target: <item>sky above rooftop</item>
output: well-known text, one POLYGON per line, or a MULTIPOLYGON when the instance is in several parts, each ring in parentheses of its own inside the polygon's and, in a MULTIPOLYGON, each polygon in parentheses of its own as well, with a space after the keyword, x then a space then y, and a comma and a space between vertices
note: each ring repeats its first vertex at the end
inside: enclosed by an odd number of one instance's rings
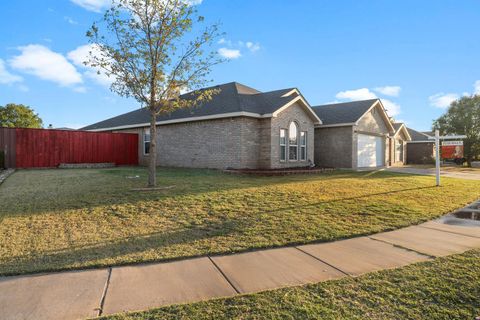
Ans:
MULTIPOLYGON (((219 54, 229 58, 229 62, 215 67, 210 77, 214 84, 236 81, 263 91, 294 87, 300 90, 312 106, 354 100, 381 98, 391 115, 418 130, 429 130, 433 120, 445 112, 451 101, 462 96, 480 92, 480 0, 412 1, 362 0, 340 1, 296 0, 197 0, 199 13, 211 22, 221 22, 225 36, 217 41, 215 48, 219 54)), ((109 91, 107 78, 100 77, 82 65, 87 40, 85 33, 91 23, 99 19, 110 0, 43 0, 39 1, 3 1, 0 7, 0 105, 19 103, 30 105, 43 118, 46 125, 51 124, 55 127, 79 127, 139 108, 137 101, 122 98, 109 91)))

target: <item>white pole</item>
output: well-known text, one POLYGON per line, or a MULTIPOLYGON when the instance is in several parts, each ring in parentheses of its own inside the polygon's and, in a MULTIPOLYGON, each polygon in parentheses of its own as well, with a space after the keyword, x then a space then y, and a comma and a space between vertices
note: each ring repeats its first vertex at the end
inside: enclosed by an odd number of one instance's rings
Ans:
POLYGON ((435 137, 436 155, 436 183, 437 187, 440 186, 440 135, 439 130, 436 130, 435 133, 435 137))

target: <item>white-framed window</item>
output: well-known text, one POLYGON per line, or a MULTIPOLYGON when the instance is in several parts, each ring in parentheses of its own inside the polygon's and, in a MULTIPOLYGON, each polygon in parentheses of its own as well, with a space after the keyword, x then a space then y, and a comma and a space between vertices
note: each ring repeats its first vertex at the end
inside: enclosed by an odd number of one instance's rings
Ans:
POLYGON ((148 128, 149 129, 145 128, 143 132, 143 151, 144 155, 149 155, 150 153, 150 144, 151 140, 150 129, 148 128))
POLYGON ((297 161, 298 159, 298 134, 298 127, 296 123, 291 121, 288 132, 289 134, 289 156, 288 154, 289 161, 297 161))
POLYGON ((300 131, 300 160, 302 161, 306 161, 307 159, 307 133, 306 131, 302 131, 301 133, 300 131))
POLYGON ((287 130, 285 129, 280 129, 280 160, 281 162, 285 162, 287 158, 287 130))
POLYGON ((403 141, 401 140, 396 140, 395 143, 395 147, 396 161, 399 162, 403 162, 403 141))

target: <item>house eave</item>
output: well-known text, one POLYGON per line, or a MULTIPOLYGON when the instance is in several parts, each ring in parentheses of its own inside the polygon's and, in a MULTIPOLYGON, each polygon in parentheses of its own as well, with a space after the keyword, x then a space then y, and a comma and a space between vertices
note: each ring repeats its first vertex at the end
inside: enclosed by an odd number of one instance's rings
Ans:
POLYGON ((421 141, 407 141, 407 144, 413 144, 428 143, 435 143, 435 141, 433 140, 425 140, 421 141))
POLYGON ((315 126, 315 128, 324 128, 341 127, 354 126, 357 124, 355 123, 339 123, 337 124, 332 124, 326 125, 320 124, 315 126))
MULTIPOLYGON (((255 113, 247 112, 231 112, 233 113, 228 113, 204 116, 184 118, 168 120, 161 121, 157 121, 156 124, 158 126, 171 124, 184 123, 190 122, 211 120, 228 118, 241 117, 248 117, 261 119, 266 118, 270 118, 274 115, 270 114, 265 114, 263 115, 255 113)), ((95 132, 108 131, 130 129, 150 127, 150 123, 141 123, 137 124, 127 125, 111 127, 85 130, 88 131, 95 132)))

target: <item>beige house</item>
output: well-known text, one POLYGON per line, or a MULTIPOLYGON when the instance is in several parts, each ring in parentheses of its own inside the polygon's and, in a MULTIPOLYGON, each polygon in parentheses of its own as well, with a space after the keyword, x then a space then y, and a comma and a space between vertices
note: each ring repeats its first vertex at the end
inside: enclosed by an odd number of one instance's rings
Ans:
POLYGON ((367 100, 325 105, 312 107, 322 121, 322 125, 317 123, 315 131, 315 161, 318 166, 325 167, 348 168, 353 169, 386 167, 390 165, 390 137, 395 135, 395 130, 380 99, 367 100))
POLYGON ((412 140, 412 139, 408 130, 404 123, 393 123, 395 131, 393 135, 389 139, 389 166, 402 166, 407 164, 407 154, 408 150, 407 147, 407 143, 412 140))
MULTIPOLYGON (((170 114, 157 117, 157 166, 227 169, 228 168, 273 169, 291 167, 306 167, 314 164, 314 128, 322 122, 298 90, 294 88, 268 92, 264 92, 236 83, 230 83, 214 87, 220 91, 209 101, 198 108, 178 110, 170 114)), ((150 150, 149 112, 143 108, 83 128, 82 130, 139 133, 140 163, 146 164, 150 150)))
MULTIPOLYGON (((157 117, 157 165, 171 167, 213 168, 220 169, 272 169, 313 166, 343 168, 374 168, 404 164, 406 157, 406 143, 410 138, 404 124, 392 124, 381 101, 377 99, 319 106, 312 108, 297 88, 293 88, 264 92, 234 82, 212 87, 219 90, 211 100, 196 108, 178 110, 170 114, 157 117)), ((149 131, 150 115, 146 109, 142 108, 83 128, 82 130, 139 133, 139 156, 141 164, 147 164, 151 138, 149 131)))

